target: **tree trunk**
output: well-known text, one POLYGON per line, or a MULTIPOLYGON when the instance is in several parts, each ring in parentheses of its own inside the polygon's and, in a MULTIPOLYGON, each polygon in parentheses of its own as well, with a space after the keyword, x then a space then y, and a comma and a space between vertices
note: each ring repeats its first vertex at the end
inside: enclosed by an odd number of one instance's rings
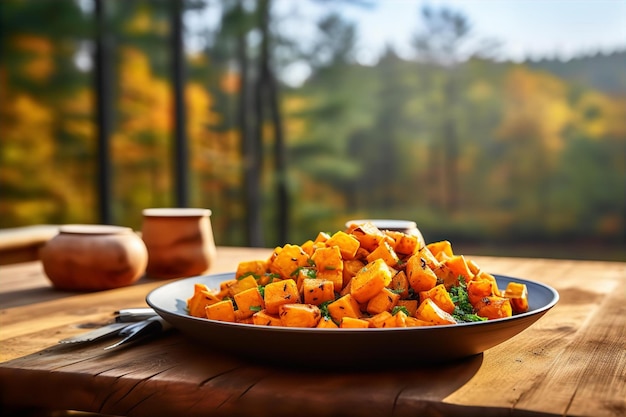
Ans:
MULTIPOLYGON (((241 24, 237 36, 237 59, 239 64, 241 83, 238 107, 237 120, 241 136, 242 156, 244 175, 244 203, 246 211, 246 233, 248 245, 255 247, 263 246, 263 240, 260 216, 261 205, 260 200, 260 158, 261 150, 257 143, 256 137, 252 134, 249 115, 252 109, 249 85, 249 70, 246 39, 247 31, 245 25, 241 24)), ((237 5, 240 15, 244 14, 241 0, 237 5)))

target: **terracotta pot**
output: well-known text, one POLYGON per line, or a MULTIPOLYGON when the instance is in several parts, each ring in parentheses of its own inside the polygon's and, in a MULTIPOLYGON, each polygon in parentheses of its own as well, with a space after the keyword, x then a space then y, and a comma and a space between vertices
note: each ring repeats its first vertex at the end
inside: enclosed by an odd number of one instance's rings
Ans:
POLYGON ((56 289, 67 290, 92 291, 105 290, 130 285, 139 279, 145 271, 148 257, 146 248, 142 240, 131 228, 107 225, 83 225, 78 224, 61 226, 58 234, 46 243, 40 251, 40 258, 43 264, 44 271, 56 289))
POLYGON ((216 255, 216 249, 210 219, 211 211, 207 209, 195 208, 152 208, 143 210, 142 238, 148 250, 148 265, 146 271, 147 278, 166 279, 189 277, 204 274, 208 272, 216 255))

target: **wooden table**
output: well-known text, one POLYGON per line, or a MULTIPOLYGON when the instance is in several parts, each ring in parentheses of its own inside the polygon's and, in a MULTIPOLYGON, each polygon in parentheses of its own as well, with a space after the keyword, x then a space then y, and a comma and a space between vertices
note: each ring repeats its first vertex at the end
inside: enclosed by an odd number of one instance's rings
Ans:
MULTIPOLYGON (((40 263, 32 262, 0 267, 0 414, 22 407, 38 407, 42 409, 77 410, 114 415, 143 416, 316 416, 430 416, 453 415, 510 416, 626 416, 626 263, 589 261, 480 257, 475 255, 474 260, 489 272, 541 281, 556 288, 560 294, 560 302, 534 325, 512 339, 481 354, 446 366, 387 371, 325 371, 309 372, 273 368, 260 363, 254 364, 214 352, 174 331, 158 339, 114 352, 102 350, 105 343, 75 349, 60 345, 56 341, 110 320, 112 312, 120 308, 144 306, 146 293, 165 282, 143 280, 130 287, 102 292, 79 294, 53 290, 43 274, 40 263)), ((212 273, 232 271, 240 260, 264 259, 271 250, 221 247, 212 273)))

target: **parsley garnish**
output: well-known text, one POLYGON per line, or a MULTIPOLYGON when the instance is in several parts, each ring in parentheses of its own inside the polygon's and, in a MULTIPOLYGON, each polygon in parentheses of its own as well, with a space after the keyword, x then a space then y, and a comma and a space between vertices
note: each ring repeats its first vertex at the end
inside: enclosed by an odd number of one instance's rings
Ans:
POLYGON ((395 306, 392 311, 392 315, 396 316, 395 315, 399 312, 401 311, 404 313, 408 316, 410 316, 410 314, 406 307, 404 306, 395 306))
POLYGON ((470 322, 485 321, 486 318, 478 316, 475 312, 473 307, 469 300, 464 276, 459 276, 458 281, 459 285, 451 287, 449 291, 451 298, 455 305, 455 308, 452 315, 458 322, 470 322))

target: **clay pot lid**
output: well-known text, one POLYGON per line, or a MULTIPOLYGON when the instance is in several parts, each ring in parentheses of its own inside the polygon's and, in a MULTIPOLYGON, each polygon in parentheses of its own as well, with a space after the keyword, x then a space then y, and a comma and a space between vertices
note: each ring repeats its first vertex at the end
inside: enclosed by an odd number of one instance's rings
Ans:
POLYGON ((142 215, 149 217, 199 217, 210 216, 212 212, 210 209, 196 208, 147 208, 142 211, 142 215))
POLYGON ((90 224, 67 224, 59 227, 59 232, 69 234, 96 235, 107 235, 112 234, 127 233, 132 231, 132 229, 128 227, 118 226, 112 225, 90 224))

